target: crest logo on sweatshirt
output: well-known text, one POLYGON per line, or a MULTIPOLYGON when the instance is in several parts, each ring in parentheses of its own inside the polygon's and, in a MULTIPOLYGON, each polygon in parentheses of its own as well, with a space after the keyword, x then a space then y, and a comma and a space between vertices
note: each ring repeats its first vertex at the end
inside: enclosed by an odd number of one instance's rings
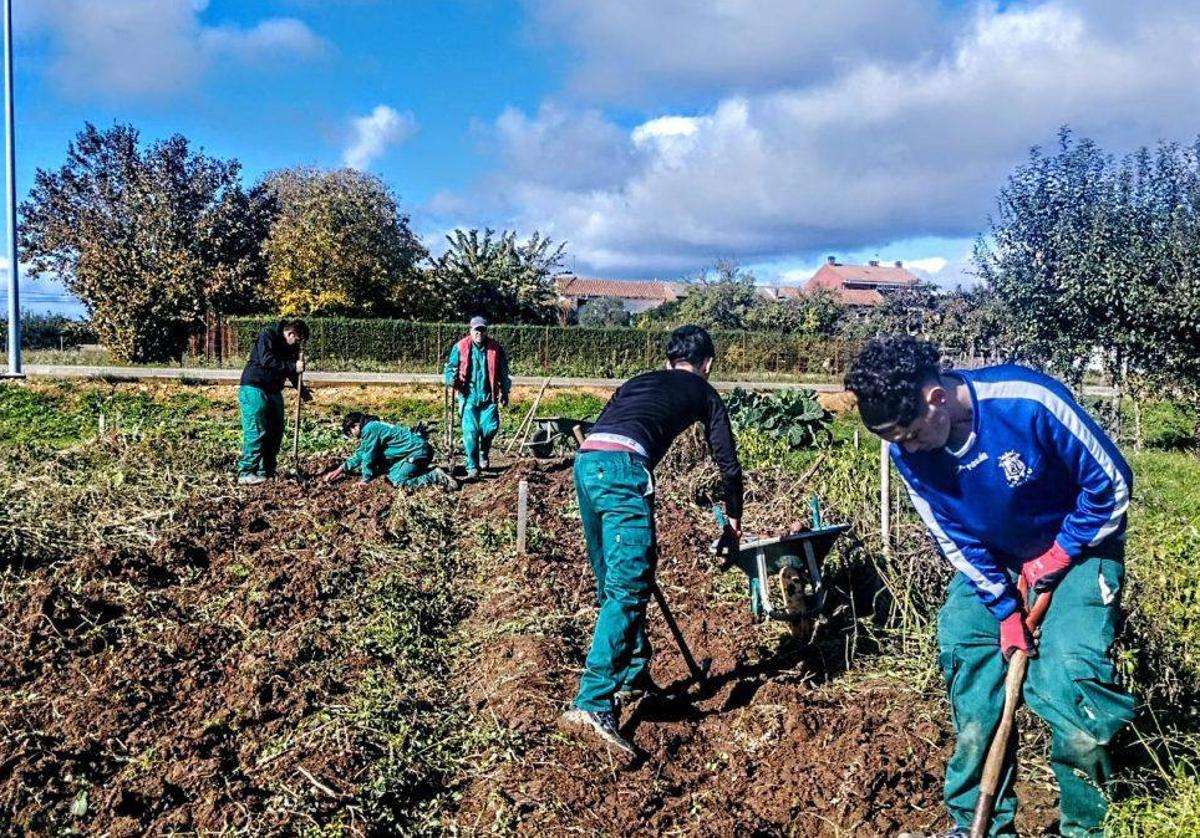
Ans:
POLYGON ((1013 449, 999 456, 998 463, 1010 487, 1016 488, 1030 480, 1033 475, 1032 469, 1022 460, 1019 453, 1013 449))

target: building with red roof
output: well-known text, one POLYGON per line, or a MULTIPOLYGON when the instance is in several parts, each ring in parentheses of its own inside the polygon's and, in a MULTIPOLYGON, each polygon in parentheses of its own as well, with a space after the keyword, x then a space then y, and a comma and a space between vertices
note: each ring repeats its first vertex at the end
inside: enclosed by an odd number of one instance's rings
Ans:
POLYGON ((843 304, 855 307, 871 307, 881 305, 887 293, 917 287, 920 283, 919 278, 904 267, 900 260, 885 266, 874 260, 865 265, 851 265, 839 263, 834 256, 829 256, 826 263, 820 267, 804 286, 806 293, 822 288, 834 291, 843 304))
POLYGON ((672 302, 686 295, 686 289, 682 283, 653 280, 600 279, 583 277, 567 274, 555 278, 560 307, 565 315, 586 305, 588 301, 605 297, 617 298, 622 301, 626 310, 632 314, 643 312, 665 303, 672 302))

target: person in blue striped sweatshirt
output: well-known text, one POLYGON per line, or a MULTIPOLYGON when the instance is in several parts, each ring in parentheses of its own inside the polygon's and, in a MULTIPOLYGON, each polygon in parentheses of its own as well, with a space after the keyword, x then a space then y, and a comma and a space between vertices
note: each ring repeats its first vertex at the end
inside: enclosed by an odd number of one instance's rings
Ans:
MULTIPOLYGON (((867 428, 890 443, 890 455, 934 541, 956 570, 938 619, 939 661, 948 684, 957 739, 946 773, 945 800, 956 826, 950 836, 968 834, 986 754, 1001 715, 1007 659, 1016 648, 1031 655, 1024 693, 1028 706, 1049 724, 1052 734, 1051 764, 1060 786, 1062 836, 1100 835, 1107 805, 1103 788, 1112 771, 1108 747, 1116 733, 1133 718, 1134 699, 1118 684, 1111 654, 1120 617, 1126 518, 1132 484, 1131 471, 1114 444, 1059 381, 1031 369, 1009 364, 972 370, 943 370, 936 346, 906 335, 873 339, 857 357, 845 379, 867 428), (1035 640, 1024 621, 1034 595, 1053 589, 1053 600, 1035 640), (1017 589, 1020 578, 1028 585, 1028 601, 1017 589)), ((1014 769, 1010 767, 999 791, 991 834, 1014 835, 1014 769)))

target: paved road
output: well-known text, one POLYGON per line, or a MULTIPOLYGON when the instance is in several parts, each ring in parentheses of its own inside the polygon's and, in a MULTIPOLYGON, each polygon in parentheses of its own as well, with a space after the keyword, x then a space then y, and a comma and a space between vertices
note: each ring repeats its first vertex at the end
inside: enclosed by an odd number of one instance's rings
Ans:
MULTIPOLYGON (((64 365, 25 365, 26 375, 31 378, 99 378, 111 380, 179 380, 193 382, 237 383, 241 374, 241 369, 220 368, 134 367, 64 365)), ((305 383, 317 385, 358 384, 387 385, 416 384, 439 384, 441 376, 434 373, 399 373, 310 371, 305 373, 305 383)), ((805 388, 823 392, 840 392, 844 387, 838 382, 800 383, 794 382, 712 381, 718 390, 730 390, 737 387, 760 390, 777 390, 805 388)), ((577 387, 616 388, 626 379, 550 377, 550 386, 562 388, 577 387)), ((1108 397, 1115 395, 1114 388, 1090 385, 1083 388, 1086 395, 1108 397)), ((546 379, 542 377, 513 376, 514 385, 540 387, 546 379)), ((0 365, 0 374, 6 368, 0 365)))

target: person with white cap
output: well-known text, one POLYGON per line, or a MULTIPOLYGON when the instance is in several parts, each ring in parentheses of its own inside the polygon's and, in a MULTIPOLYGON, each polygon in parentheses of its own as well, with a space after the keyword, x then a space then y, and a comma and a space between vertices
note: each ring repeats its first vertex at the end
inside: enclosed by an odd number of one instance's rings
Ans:
POLYGON ((485 318, 477 315, 470 320, 468 334, 452 347, 444 372, 445 387, 455 390, 460 415, 468 479, 476 479, 489 464, 489 454, 492 443, 500 427, 499 406, 507 405, 511 386, 507 356, 503 348, 487 334, 488 324, 485 318))

